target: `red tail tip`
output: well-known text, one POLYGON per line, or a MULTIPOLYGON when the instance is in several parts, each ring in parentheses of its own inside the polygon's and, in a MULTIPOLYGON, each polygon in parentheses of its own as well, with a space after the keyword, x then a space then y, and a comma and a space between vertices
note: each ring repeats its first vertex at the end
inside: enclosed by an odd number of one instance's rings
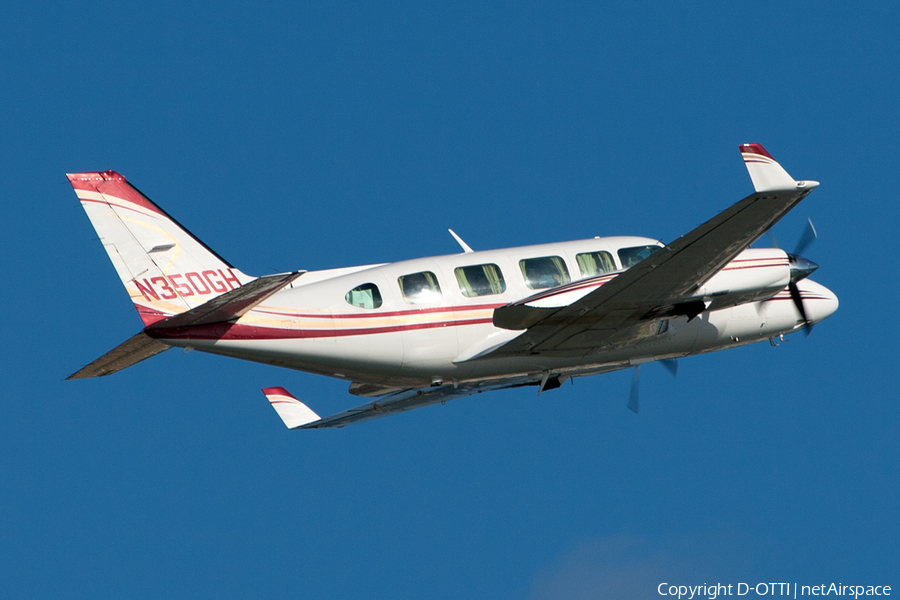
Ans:
POLYGON ((67 173, 66 176, 70 182, 83 181, 125 181, 125 178, 117 172, 112 170, 107 170, 102 172, 67 173))

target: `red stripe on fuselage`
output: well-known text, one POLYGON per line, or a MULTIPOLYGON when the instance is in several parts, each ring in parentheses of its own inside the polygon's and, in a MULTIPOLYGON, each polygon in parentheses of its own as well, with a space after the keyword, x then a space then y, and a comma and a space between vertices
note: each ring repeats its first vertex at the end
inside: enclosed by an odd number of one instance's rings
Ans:
POLYGON ((342 319, 367 319, 387 317, 396 317, 453 312, 464 312, 476 310, 492 310, 506 304, 491 304, 464 306, 439 307, 386 312, 380 312, 376 309, 363 313, 341 313, 337 314, 327 313, 304 313, 284 312, 255 307, 252 312, 274 315, 301 318, 342 319))
POLYGON ((174 315, 162 312, 139 304, 134 304, 140 317, 145 326, 149 326, 174 315))
POLYGON ((729 266, 724 267, 721 271, 726 271, 743 270, 759 268, 768 268, 788 266, 788 263, 784 261, 781 262, 758 265, 751 265, 729 266))
POLYGON ((218 324, 181 328, 157 329, 146 332, 153 337, 163 339, 194 340, 259 340, 324 338, 368 335, 435 328, 482 324, 492 323, 492 318, 482 318, 454 321, 447 321, 371 328, 322 330, 270 328, 237 324, 218 324))
POLYGON ((611 275, 608 274, 580 280, 541 292, 535 294, 519 301, 515 304, 524 304, 583 289, 602 286, 610 281, 624 271, 621 271, 611 275))
POLYGON ((736 258, 731 261, 731 263, 753 262, 758 261, 777 260, 784 261, 788 260, 786 258, 778 257, 762 257, 760 258, 736 258))

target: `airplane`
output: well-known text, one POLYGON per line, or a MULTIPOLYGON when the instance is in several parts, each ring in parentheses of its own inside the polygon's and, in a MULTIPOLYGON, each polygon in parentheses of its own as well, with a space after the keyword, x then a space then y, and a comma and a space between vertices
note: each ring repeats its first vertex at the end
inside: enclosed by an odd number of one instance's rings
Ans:
POLYGON ((78 379, 110 375, 175 346, 348 380, 350 393, 370 401, 346 411, 322 418, 283 387, 263 388, 263 392, 288 429, 340 427, 492 390, 532 386, 541 393, 561 387, 569 379, 635 368, 628 408, 638 414, 640 365, 657 361, 674 372, 679 358, 769 340, 773 345, 786 334, 810 328, 838 310, 838 299, 829 289, 807 278, 819 266, 799 255, 816 233, 812 228, 793 254, 780 249, 748 247, 820 184, 792 178, 760 144, 742 144, 740 150, 756 191, 669 244, 645 237, 619 236, 475 252, 450 229, 463 251, 457 254, 318 271, 297 271, 253 277, 243 273, 204 244, 115 171, 71 173, 68 178, 145 326, 139 333, 67 378, 78 379))

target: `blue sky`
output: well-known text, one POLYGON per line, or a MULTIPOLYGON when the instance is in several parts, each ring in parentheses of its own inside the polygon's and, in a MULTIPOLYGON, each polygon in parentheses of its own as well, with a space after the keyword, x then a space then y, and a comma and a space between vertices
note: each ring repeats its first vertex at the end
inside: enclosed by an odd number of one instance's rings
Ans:
POLYGON ((0 7, 0 164, 5 180, 2 400, 0 407, 0 580, 9 597, 568 598, 652 598, 659 583, 786 581, 900 586, 897 353, 894 330, 898 112, 899 11, 892 3, 581 3, 361 4, 155 3, 144 7, 35 1, 0 7), (630 372, 590 378, 539 397, 527 389, 466 399, 336 431, 288 432, 258 391, 282 384, 325 415, 354 405, 343 382, 176 349, 106 379, 66 382, 63 378, 140 330, 138 319, 63 173, 115 168, 232 263, 251 274, 344 266, 458 252, 450 226, 477 250, 625 233, 672 240, 753 190, 736 147, 760 141, 794 176, 823 182, 774 232, 789 249, 811 216, 821 237, 805 255, 822 265, 814 277, 840 296, 841 309, 812 333, 774 348, 764 344, 683 360, 677 380, 652 365, 643 370, 641 416, 626 410, 630 372))

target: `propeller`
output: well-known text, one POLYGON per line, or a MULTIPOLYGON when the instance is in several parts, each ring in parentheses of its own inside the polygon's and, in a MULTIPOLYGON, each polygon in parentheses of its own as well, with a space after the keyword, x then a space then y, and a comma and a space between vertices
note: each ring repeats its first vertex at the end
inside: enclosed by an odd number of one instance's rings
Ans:
POLYGON ((658 361, 673 377, 677 377, 678 369, 678 363, 677 359, 662 359, 658 361))
MULTIPOLYGON (((817 239, 817 233, 811 219, 807 219, 807 224, 792 253, 787 253, 790 264, 790 281, 788 288, 791 298, 805 326, 803 331, 807 337, 812 331, 812 324, 808 318, 797 282, 807 277, 815 271, 820 266, 800 255, 817 239)), ((771 229, 768 233, 771 242, 775 249, 779 247, 771 229)))
MULTIPOLYGON (((808 217, 806 226, 791 254, 798 255, 802 254, 817 238, 817 233, 811 220, 808 217)), ((771 245, 775 248, 780 248, 780 247, 774 234, 771 229, 767 232, 771 245)))
POLYGON ((627 406, 633 413, 638 414, 639 412, 639 395, 640 373, 641 366, 639 363, 634 370, 629 399, 627 406))
MULTIPOLYGON (((639 415, 639 398, 640 376, 641 363, 638 363, 635 367, 630 391, 629 400, 627 404, 628 409, 634 413, 639 415)), ((658 361, 673 377, 677 376, 678 368, 678 361, 675 359, 663 359, 658 361)))
POLYGON ((817 233, 811 220, 808 217, 806 228, 798 241, 792 254, 799 255, 803 253, 817 238, 817 233))
POLYGON ((790 296, 802 319, 805 326, 803 330, 806 337, 810 335, 813 327, 808 318, 805 309, 799 289, 795 282, 791 281, 788 286, 790 296))

